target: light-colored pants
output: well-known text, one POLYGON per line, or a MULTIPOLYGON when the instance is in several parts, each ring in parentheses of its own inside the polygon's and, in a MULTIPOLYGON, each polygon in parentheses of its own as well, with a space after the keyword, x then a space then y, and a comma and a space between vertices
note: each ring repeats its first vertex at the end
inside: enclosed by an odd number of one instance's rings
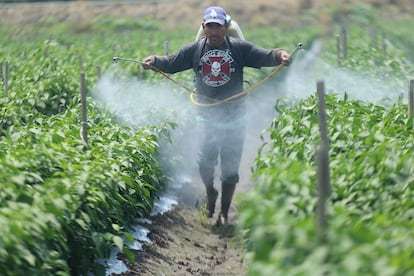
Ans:
POLYGON ((245 127, 244 125, 231 128, 218 128, 214 126, 215 125, 205 121, 203 122, 199 122, 201 129, 199 160, 198 161, 200 173, 202 179, 206 187, 214 185, 214 169, 220 157, 221 173, 221 179, 222 183, 235 184, 239 181, 239 168, 243 149, 245 134, 245 127))

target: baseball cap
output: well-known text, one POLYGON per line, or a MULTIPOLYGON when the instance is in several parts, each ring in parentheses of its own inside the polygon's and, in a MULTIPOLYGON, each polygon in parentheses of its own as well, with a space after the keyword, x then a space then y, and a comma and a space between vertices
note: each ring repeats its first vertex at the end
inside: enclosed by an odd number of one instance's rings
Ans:
POLYGON ((220 7, 214 6, 210 7, 208 7, 204 12, 204 16, 203 20, 205 24, 212 23, 217 23, 221 25, 225 25, 227 15, 224 9, 220 7))

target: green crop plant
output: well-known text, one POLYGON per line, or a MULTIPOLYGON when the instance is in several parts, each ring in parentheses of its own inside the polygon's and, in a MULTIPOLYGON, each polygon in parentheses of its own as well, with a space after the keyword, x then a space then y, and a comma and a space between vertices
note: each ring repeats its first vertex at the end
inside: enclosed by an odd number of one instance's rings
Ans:
POLYGON ((414 237, 412 217, 413 173, 412 163, 414 158, 412 151, 414 147, 412 119, 406 113, 407 106, 399 103, 386 107, 345 98, 341 99, 336 95, 327 95, 327 102, 330 167, 332 190, 329 202, 327 244, 319 244, 315 213, 317 198, 316 169, 315 154, 319 139, 318 113, 316 97, 310 97, 292 105, 278 105, 279 115, 273 122, 269 130, 270 137, 257 158, 254 168, 254 176, 257 182, 256 188, 250 193, 240 196, 238 203, 240 215, 240 231, 246 239, 246 248, 253 253, 253 260, 249 270, 250 275, 304 275, 308 274, 357 275, 408 275, 414 271, 410 258, 414 253, 414 247, 410 240, 414 237))

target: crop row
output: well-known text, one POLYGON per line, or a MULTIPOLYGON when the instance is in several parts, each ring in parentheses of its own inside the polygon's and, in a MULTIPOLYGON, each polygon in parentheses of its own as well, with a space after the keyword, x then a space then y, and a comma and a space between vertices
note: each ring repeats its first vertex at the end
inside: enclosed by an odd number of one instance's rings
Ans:
MULTIPOLYGON (((348 98, 346 91, 332 91, 326 98, 326 111, 329 147, 329 168, 331 192, 326 203, 327 229, 320 229, 318 213, 318 144, 321 138, 318 111, 319 102, 314 95, 294 101, 280 100, 275 105, 277 115, 268 129, 267 134, 253 168, 256 186, 252 191, 238 196, 236 201, 239 212, 238 228, 250 259, 248 275, 414 275, 414 268, 411 259, 414 254, 413 207, 414 181, 412 164, 414 160, 413 119, 402 99, 392 102, 378 97, 379 104, 348 98), (321 234, 325 235, 321 241, 321 234)), ((382 34, 388 50, 387 55, 370 42, 371 36, 367 34, 367 24, 348 24, 347 59, 342 58, 339 66, 371 79, 405 86, 413 72, 413 63, 407 45, 412 45, 411 39, 387 41, 386 37, 398 37, 396 33, 382 34)), ((335 51, 336 40, 333 36, 324 42, 321 57, 330 64, 337 64, 337 56, 342 54, 335 51)), ((387 91, 390 98, 397 91, 387 91)), ((399 25, 403 32, 408 29, 403 25, 399 25)), ((364 95, 364 87, 360 87, 360 93, 364 95)), ((390 28, 382 28, 388 32, 390 28)))
POLYGON ((280 115, 274 120, 270 129, 270 139, 257 158, 254 169, 257 186, 254 191, 241 197, 238 205, 240 209, 240 229, 247 239, 246 247, 253 253, 253 261, 249 271, 253 275, 305 275, 309 273, 320 275, 327 273, 334 275, 411 275, 414 270, 411 259, 414 253, 413 233, 413 169, 411 165, 414 160, 412 153, 414 147, 412 118, 407 115, 407 106, 399 103, 386 107, 345 98, 340 99, 337 95, 327 95, 327 107, 330 168, 332 191, 328 205, 328 217, 327 244, 319 244, 316 212, 317 204, 316 149, 319 139, 318 113, 316 97, 310 97, 288 108, 279 107, 280 115))
POLYGON ((87 80, 88 93, 87 104, 88 148, 84 144, 79 133, 82 123, 79 90, 79 54, 62 43, 48 40, 39 46, 35 43, 22 42, 21 51, 1 49, 8 55, 9 67, 9 87, 7 95, 2 94, 0 101, 0 177, 1 181, 0 196, 0 271, 2 275, 55 275, 104 274, 104 268, 95 261, 107 257, 112 246, 118 246, 133 259, 133 254, 123 246, 124 237, 131 238, 129 226, 133 220, 148 213, 151 209, 159 191, 164 188, 165 182, 158 159, 159 138, 171 127, 167 125, 149 126, 134 128, 120 125, 89 93, 96 75, 87 80))

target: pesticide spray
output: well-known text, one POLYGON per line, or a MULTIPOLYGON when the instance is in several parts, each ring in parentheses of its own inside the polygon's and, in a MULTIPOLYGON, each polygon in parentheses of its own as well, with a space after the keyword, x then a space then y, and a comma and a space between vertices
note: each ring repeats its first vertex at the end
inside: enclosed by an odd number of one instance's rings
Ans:
POLYGON ((180 200, 193 201, 198 198, 189 187, 182 187, 192 182, 192 178, 196 171, 197 147, 197 141, 195 108, 192 104, 188 96, 168 80, 162 80, 155 83, 149 83, 131 76, 115 62, 102 76, 93 89, 92 94, 117 120, 119 124, 128 126, 137 129, 148 126, 160 126, 166 123, 176 124, 175 128, 170 131, 171 144, 166 138, 160 137, 160 161, 165 174, 171 178, 171 183, 167 183, 168 192, 174 192, 177 188, 189 193, 189 199, 186 194, 180 193, 180 200), (190 198, 191 194, 194 199, 190 198))
MULTIPOLYGON (((116 65, 118 61, 136 62, 142 65, 141 61, 125 58, 113 57, 114 65, 98 82, 93 92, 94 96, 105 104, 108 109, 115 114, 121 123, 134 127, 142 127, 148 125, 157 125, 166 121, 172 121, 177 123, 177 128, 172 131, 172 144, 164 143, 161 152, 163 159, 176 161, 173 167, 166 168, 168 175, 172 177, 173 181, 169 187, 175 189, 180 189, 181 200, 190 204, 194 203, 203 191, 203 185, 198 178, 197 158, 198 150, 198 136, 195 109, 186 93, 181 93, 182 88, 166 79, 157 83, 150 83, 131 77, 126 77, 120 66, 116 65)), ((250 95, 247 99, 248 109, 248 123, 244 150, 240 170, 240 178, 245 180, 245 185, 239 185, 238 191, 249 190, 254 183, 250 183, 251 166, 258 153, 258 148, 264 143, 259 137, 270 125, 276 115, 274 107, 275 102, 278 97, 297 100, 308 97, 315 93, 317 80, 325 80, 327 93, 347 94, 349 98, 378 103, 387 99, 393 101, 397 100, 404 91, 403 85, 399 86, 358 72, 354 72, 330 65, 320 59, 318 55, 321 50, 321 45, 320 41, 315 41, 309 49, 298 52, 296 57, 289 67, 283 70, 288 70, 284 79, 274 87, 268 85, 255 89, 254 96, 250 95)), ((293 53, 302 48, 300 42, 293 53)))
POLYGON ((300 57, 290 66, 284 85, 285 97, 291 99, 300 99, 308 97, 316 92, 316 83, 320 80, 324 81, 327 93, 335 93, 339 95, 347 94, 350 99, 360 100, 379 104, 387 101, 394 102, 405 93, 404 88, 404 83, 396 83, 398 82, 378 78, 367 72, 358 72, 328 64, 318 57, 322 49, 322 43, 318 40, 313 43, 309 49, 300 53, 300 57))
MULTIPOLYGON (((114 65, 98 82, 93 92, 94 97, 101 101, 118 119, 120 123, 137 128, 149 125, 158 125, 166 121, 176 122, 178 125, 176 129, 172 131, 172 144, 163 143, 161 148, 163 160, 176 161, 174 165, 164 164, 167 174, 174 180, 168 188, 177 188, 182 190, 179 194, 182 200, 194 205, 198 199, 198 194, 205 188, 198 177, 197 157, 198 153, 199 137, 196 120, 195 109, 188 97, 176 92, 171 92, 171 88, 177 88, 175 84, 190 90, 164 73, 154 68, 155 73, 161 73, 167 80, 152 84, 127 77, 120 71, 121 67, 117 66, 119 61, 133 62, 144 65, 142 61, 121 57, 113 57, 114 65), (197 192, 188 189, 190 184, 195 184, 197 192), (187 197, 183 192, 189 192, 187 197), (187 186, 183 189, 183 185, 187 186)), ((292 58, 303 45, 298 43, 296 49, 291 53, 292 58)), ((280 65, 273 70, 274 74, 282 69, 284 65, 280 65)), ((240 97, 246 95, 248 90, 255 87, 251 87, 240 93, 240 97)), ((253 136, 259 136, 259 133, 253 133, 249 131, 247 137, 253 136)), ((241 168, 241 170, 250 172, 250 168, 241 168)), ((256 153, 256 146, 254 150, 246 149, 247 151, 256 153)), ((255 114, 255 120, 263 121, 255 114)), ((247 141, 247 147, 253 144, 247 141)), ((257 127, 257 123, 252 121, 253 124, 257 127)))
MULTIPOLYGON (((99 80, 92 92, 93 96, 101 102, 118 120, 120 124, 138 128, 150 125, 157 126, 164 122, 169 121, 177 123, 177 127, 171 132, 171 143, 161 141, 161 155, 163 159, 175 162, 172 167, 166 167, 166 172, 173 180, 168 185, 172 197, 179 196, 178 201, 193 207, 197 200, 203 193, 204 187, 198 175, 197 159, 198 145, 198 138, 195 106, 191 102, 187 94, 180 92, 180 88, 168 80, 150 83, 131 77, 116 64, 119 61, 143 63, 136 60, 113 57, 114 64, 99 80)), ((248 112, 248 122, 244 149, 240 169, 240 182, 237 189, 239 193, 250 190, 254 184, 251 180, 251 167, 258 153, 259 147, 265 142, 260 138, 277 115, 274 108, 275 100, 280 97, 294 100, 298 100, 309 97, 315 93, 317 81, 321 80, 325 81, 328 93, 346 94, 350 98, 379 103, 387 99, 395 102, 404 92, 404 87, 357 72, 347 70, 330 65, 318 57, 322 44, 317 40, 309 49, 299 52, 292 64, 287 68, 286 77, 275 87, 268 85, 255 89, 255 93, 247 98, 248 112)), ((114 258, 114 269, 120 271, 114 258)), ((166 205, 171 204, 167 197, 166 205)))

